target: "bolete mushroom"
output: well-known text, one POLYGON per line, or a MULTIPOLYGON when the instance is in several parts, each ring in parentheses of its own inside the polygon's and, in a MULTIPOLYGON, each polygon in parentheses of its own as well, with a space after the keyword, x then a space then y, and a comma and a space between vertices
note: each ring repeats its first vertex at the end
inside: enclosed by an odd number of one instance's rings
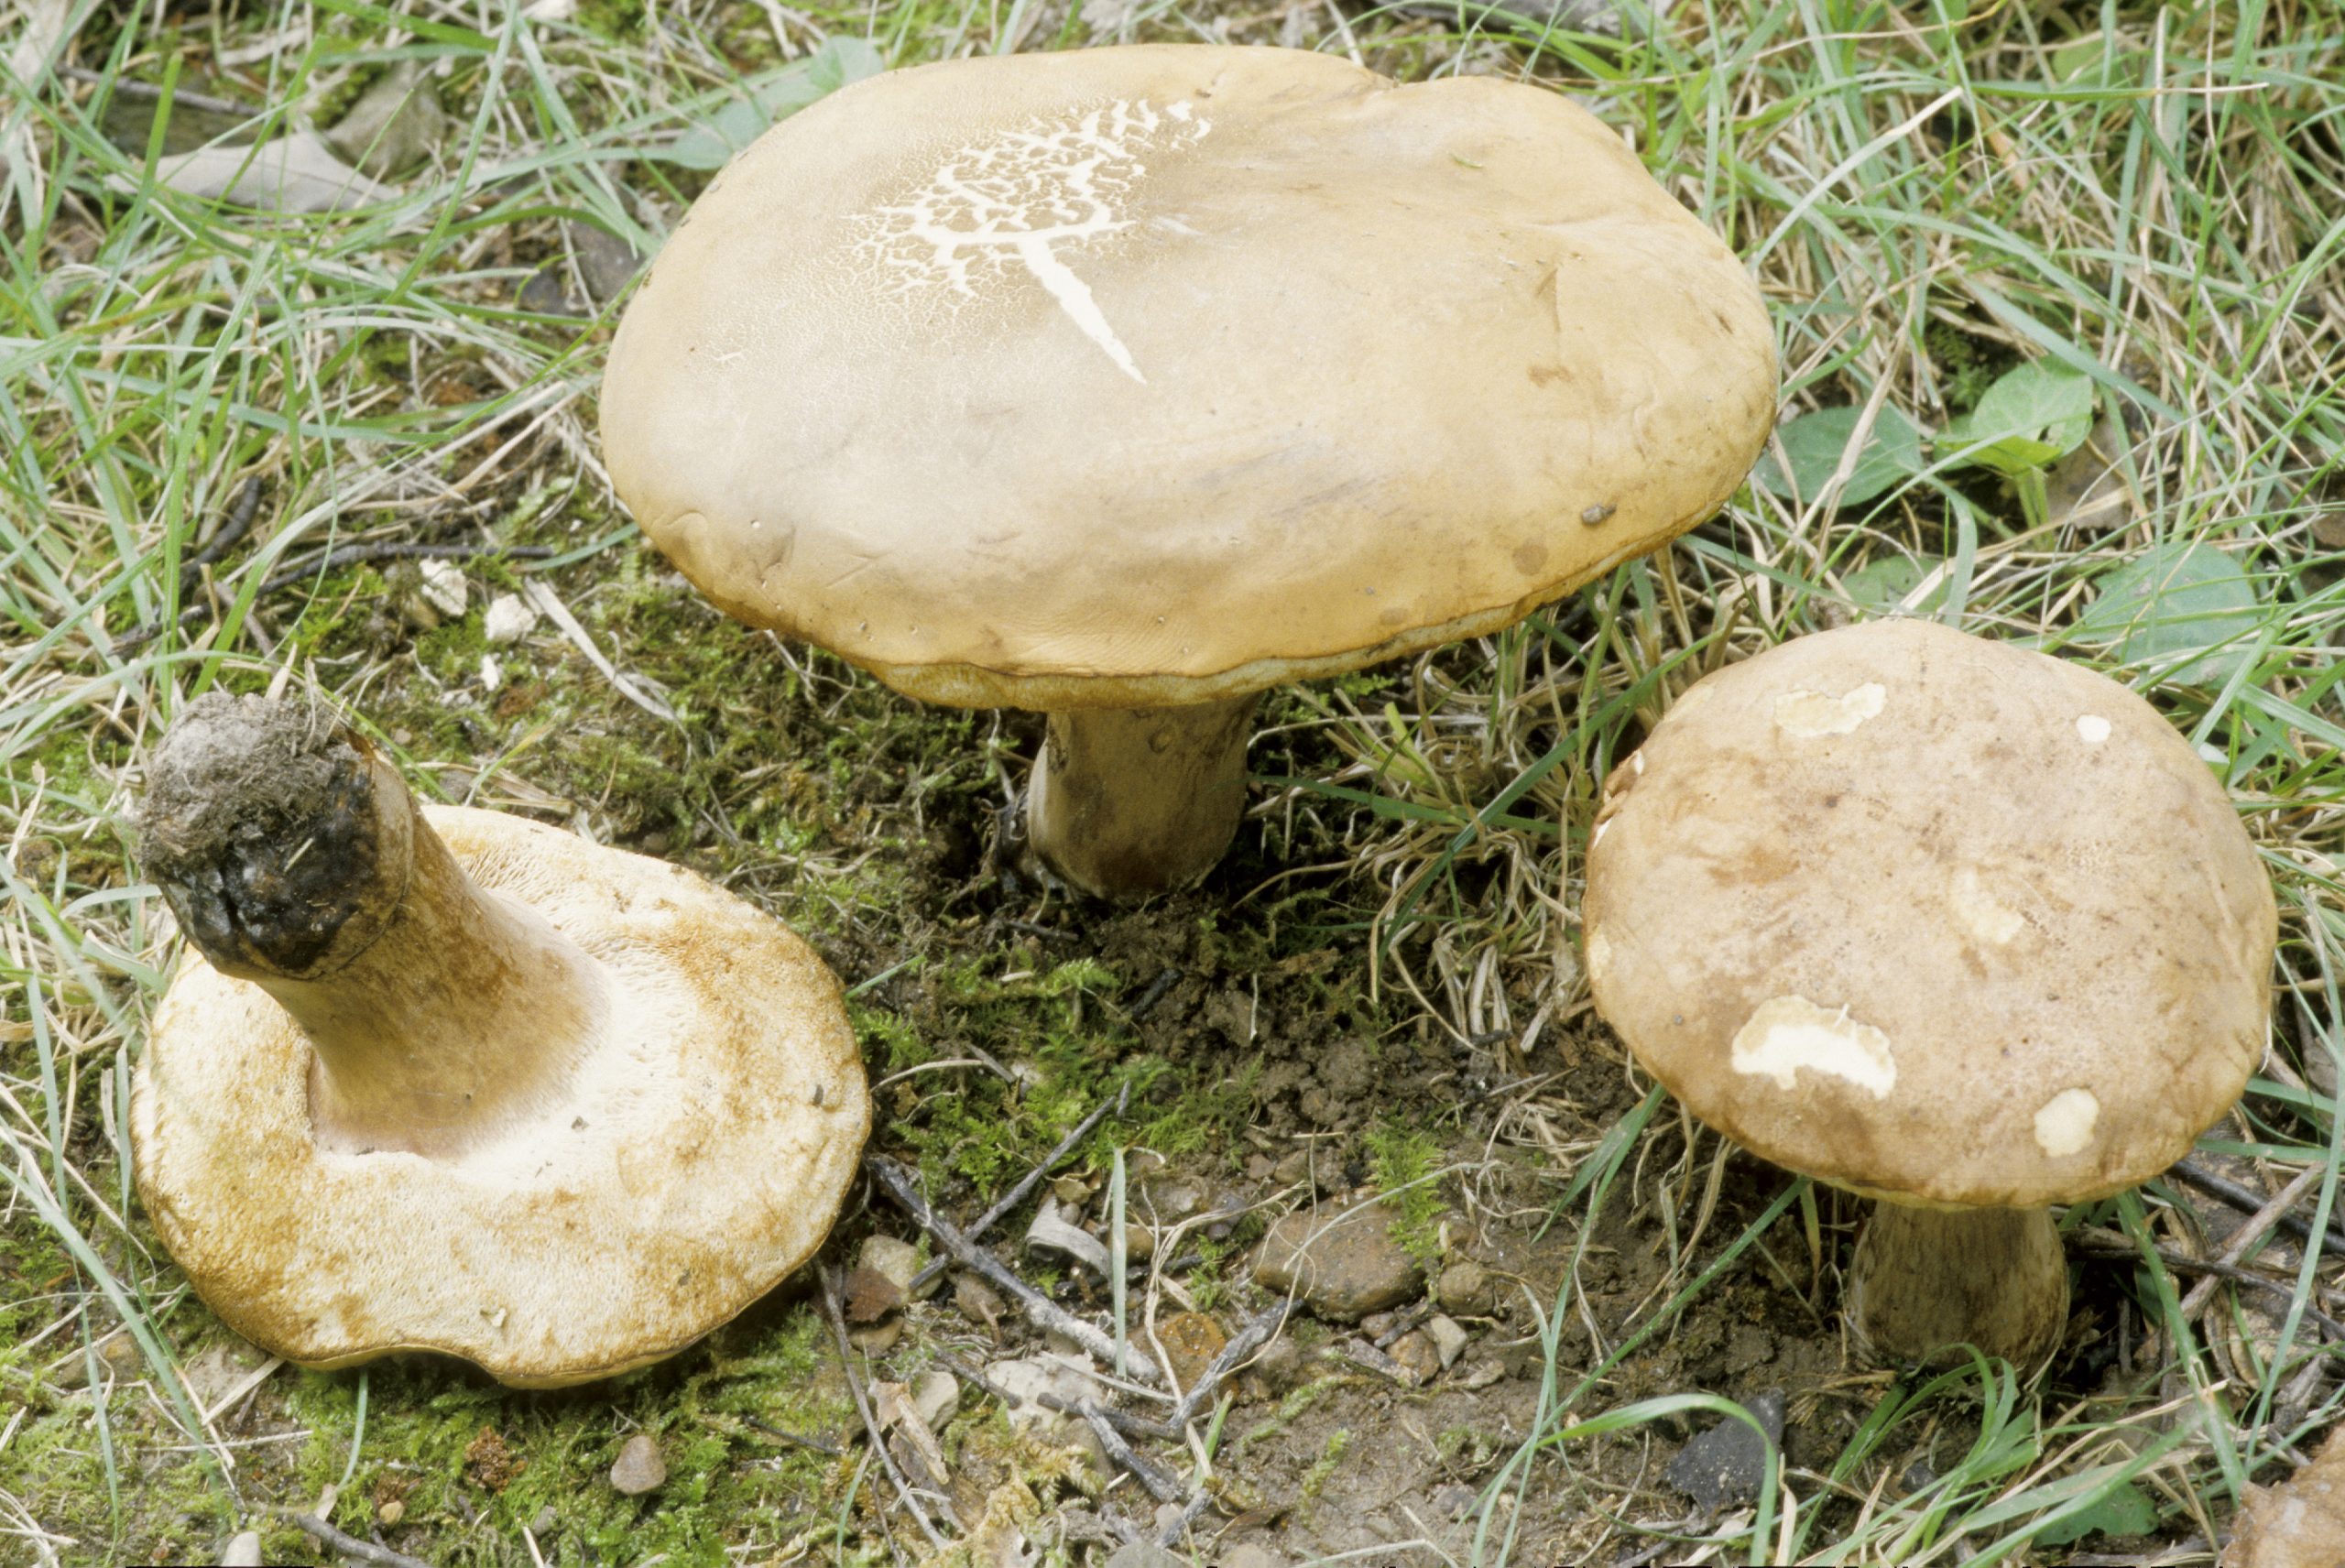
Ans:
POLYGON ((1220 858, 1243 809, 1245 748, 1258 692, 1494 631, 1707 517, 1744 477, 1773 421, 1776 358, 1760 294, 1733 255, 1650 177, 1617 134, 1554 92, 1479 76, 1402 87, 1336 58, 1273 49, 1162 45, 967 59, 871 78, 816 103, 757 141, 693 205, 626 310, 602 391, 601 434, 616 489, 655 542, 711 600, 741 620, 824 647, 922 702, 1041 710, 1051 716, 1029 794, 1030 843, 1063 879, 1098 895, 1136 896, 1194 883, 1220 858))
POLYGON ((2235 1535, 2220 1559, 2220 1568, 2345 1568, 2345 1425, 2334 1428, 2320 1451, 2288 1480, 2271 1487, 2250 1486, 2235 1523, 2235 1535))
POLYGON ((1898 619, 1805 637, 1711 675, 1690 689, 1608 783, 1588 855, 1583 913, 1587 972, 1599 1009, 1646 1067, 1697 1117, 1768 1160, 1880 1200, 1854 1258, 1849 1315, 1860 1336, 1886 1357, 1919 1361, 1962 1342, 2029 1368, 2049 1357, 2066 1324, 2068 1279, 2048 1206, 2100 1198, 2162 1171, 2234 1103, 2263 1048, 2276 917, 2270 885, 2229 800, 2190 746, 2143 698, 2086 668, 1926 623, 1898 619))
POLYGON ((153 756, 138 829, 141 855, 192 945, 157 1014, 131 1096, 136 1175, 149 1216, 199 1293, 237 1333, 300 1365, 333 1368, 412 1348, 466 1356, 510 1385, 545 1388, 606 1376, 666 1356, 735 1315, 818 1248, 853 1179, 869 1120, 863 1071, 834 977, 780 924, 688 871, 490 811, 417 805, 387 758, 309 702, 211 694, 191 704, 153 756))

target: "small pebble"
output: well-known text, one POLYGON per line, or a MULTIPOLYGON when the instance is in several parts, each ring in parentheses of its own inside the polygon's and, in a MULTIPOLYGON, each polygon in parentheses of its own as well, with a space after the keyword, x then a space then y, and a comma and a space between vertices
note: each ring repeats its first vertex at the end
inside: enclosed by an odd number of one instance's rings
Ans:
POLYGON ((1006 1310, 1006 1304, 998 1293, 978 1277, 969 1273, 960 1273, 954 1277, 954 1298, 955 1306, 969 1322, 981 1324, 998 1335, 999 1321, 1006 1310))
POLYGON ((1765 1436, 1740 1419, 1726 1417, 1687 1443, 1664 1472, 1666 1481, 1705 1508, 1714 1510, 1750 1500, 1758 1497, 1769 1446, 1780 1446, 1786 1400, 1782 1390, 1770 1390, 1740 1403, 1758 1420, 1765 1436))
POLYGON ((1246 1542, 1223 1548, 1213 1559, 1216 1568, 1285 1568, 1285 1561, 1281 1555, 1263 1546, 1253 1542, 1246 1542))
POLYGON ((877 1322, 898 1311, 905 1301, 904 1286, 881 1271, 860 1264, 848 1271, 842 1284, 843 1308, 849 1323, 867 1324, 877 1322))
POLYGON ((1180 1181, 1160 1181, 1151 1184, 1146 1192, 1147 1203, 1161 1223, 1174 1223, 1196 1214, 1202 1206, 1203 1198, 1199 1189, 1193 1184, 1180 1181))
POLYGON ((1469 1315, 1488 1314, 1494 1304, 1495 1293, 1487 1271, 1480 1264, 1468 1260, 1461 1260, 1449 1265, 1439 1276, 1434 1291, 1436 1301, 1447 1312, 1469 1315))
POLYGON ((1435 1314, 1423 1326, 1437 1350, 1442 1367, 1445 1369, 1454 1364, 1466 1347, 1468 1338, 1467 1332, 1453 1320, 1445 1315, 1435 1314))
POLYGON ((855 1348, 871 1356, 884 1355, 900 1340, 905 1321, 900 1314, 879 1323, 850 1330, 848 1338, 855 1348))
POLYGON ((1273 1395, 1283 1394, 1300 1384, 1307 1369, 1303 1350, 1292 1339, 1282 1337, 1273 1341, 1255 1356, 1251 1371, 1273 1395))
POLYGON ((1272 1291, 1293 1291, 1321 1317, 1349 1322, 1401 1304, 1417 1294, 1421 1284, 1415 1262, 1391 1236, 1392 1213, 1378 1203, 1362 1203, 1346 1209, 1291 1212, 1272 1225, 1256 1257, 1255 1282, 1272 1291))
POLYGON ((665 1482, 668 1471, 656 1442, 649 1434, 638 1433, 627 1439, 609 1474, 610 1484, 624 1496, 638 1496, 653 1491, 665 1482))
POLYGON ((376 1509, 376 1522, 385 1527, 396 1526, 404 1519, 404 1502, 398 1498, 391 1498, 382 1503, 376 1509))
POLYGON ((950 1373, 934 1367, 916 1374, 911 1381, 910 1393, 913 1409, 932 1432, 941 1432, 958 1412, 961 1396, 960 1381, 950 1373))
POLYGON ((1140 1541, 1121 1547, 1107 1557, 1105 1568, 1193 1568, 1189 1559, 1146 1541, 1140 1541))
POLYGON ((1407 1374, 1411 1382, 1421 1386, 1438 1375, 1444 1367, 1439 1353, 1431 1338, 1421 1329, 1402 1335, 1390 1346, 1389 1355, 1407 1374))
POLYGON ((420 562, 420 595, 433 609, 450 619, 464 615, 468 597, 467 584, 461 570, 452 562, 444 560, 426 559, 420 562))
POLYGON ((892 1281, 900 1290, 908 1292, 920 1266, 918 1251, 910 1244, 891 1236, 873 1236, 864 1242, 857 1257, 858 1266, 872 1270, 892 1281))

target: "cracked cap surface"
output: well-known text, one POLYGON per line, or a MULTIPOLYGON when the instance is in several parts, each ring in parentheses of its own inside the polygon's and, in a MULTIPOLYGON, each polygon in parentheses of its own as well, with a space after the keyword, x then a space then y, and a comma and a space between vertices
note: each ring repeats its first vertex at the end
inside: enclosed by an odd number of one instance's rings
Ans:
POLYGON ((1895 1202, 2023 1207, 2090 1200, 2162 1171, 2235 1102, 2263 1048, 2276 917, 2268 878, 2226 794, 2182 735, 2130 690, 2080 666, 1919 621, 1886 621, 1805 637, 1711 675, 1688 691, 1608 784, 1588 859, 1584 911, 1587 970, 1599 1008, 1647 1067, 1699 1118, 1773 1163, 1895 1202))
POLYGON ((742 155, 692 208, 627 310, 602 393, 602 436, 615 485, 649 535, 710 598, 736 617, 830 648, 918 698, 976 705, 1114 707, 1205 701, 1396 656, 1500 626, 1707 517, 1741 481, 1773 422, 1776 356, 1760 294, 1732 254, 1652 180, 1616 134, 1554 92, 1477 77, 1402 87, 1345 61, 1300 50, 1143 45, 953 61, 861 82, 782 123, 742 155))

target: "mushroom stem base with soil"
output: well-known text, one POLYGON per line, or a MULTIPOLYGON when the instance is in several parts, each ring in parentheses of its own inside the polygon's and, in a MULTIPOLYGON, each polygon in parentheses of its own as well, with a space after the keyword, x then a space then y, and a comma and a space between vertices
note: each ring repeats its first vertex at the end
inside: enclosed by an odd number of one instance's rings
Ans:
POLYGON ((187 720, 159 768, 141 826, 149 865, 191 941, 216 970, 256 983, 293 1017, 313 1047, 308 1097, 318 1147, 350 1153, 386 1149, 443 1157, 474 1145, 559 1094, 604 1027, 605 986, 594 960, 531 909, 475 887, 425 821, 398 772, 364 741, 294 704, 224 704, 187 720))
POLYGON ((2069 1287, 2058 1234, 2048 1208, 1936 1210, 1880 1202, 1857 1249, 1849 1294, 1850 1317, 1860 1337, 1879 1356, 1895 1361, 1923 1362, 1942 1356, 1963 1343, 2007 1360, 2025 1377, 2040 1369, 2059 1344, 2067 1323, 2069 1287))
POLYGON ((1052 713, 1043 754, 1034 768, 1028 806, 1030 844, 1053 871, 1082 890, 1108 898, 1131 898, 1183 888, 1202 879, 1218 860, 1233 836, 1245 803, 1245 755, 1258 693, 1191 706, 1052 713))

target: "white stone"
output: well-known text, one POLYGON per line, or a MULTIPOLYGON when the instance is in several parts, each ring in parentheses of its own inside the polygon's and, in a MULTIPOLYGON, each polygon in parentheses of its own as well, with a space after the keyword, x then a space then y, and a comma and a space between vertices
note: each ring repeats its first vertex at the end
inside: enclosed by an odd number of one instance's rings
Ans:
POLYGON ((427 604, 445 616, 454 618, 464 615, 468 600, 467 585, 460 570, 451 561, 427 558, 420 562, 420 593, 427 604))
POLYGON ((952 1374, 936 1367, 915 1374, 910 1384, 910 1397, 913 1410, 933 1432, 941 1432, 958 1412, 961 1392, 959 1382, 952 1374))
POLYGON ((1466 1329, 1445 1315, 1434 1314, 1426 1323, 1423 1328, 1436 1348, 1442 1367, 1445 1369, 1455 1364, 1469 1341, 1466 1329))
POLYGON ((489 644, 501 646, 518 642, 535 628, 538 614, 525 600, 515 594, 500 594, 491 602, 484 615, 484 637, 489 644))

